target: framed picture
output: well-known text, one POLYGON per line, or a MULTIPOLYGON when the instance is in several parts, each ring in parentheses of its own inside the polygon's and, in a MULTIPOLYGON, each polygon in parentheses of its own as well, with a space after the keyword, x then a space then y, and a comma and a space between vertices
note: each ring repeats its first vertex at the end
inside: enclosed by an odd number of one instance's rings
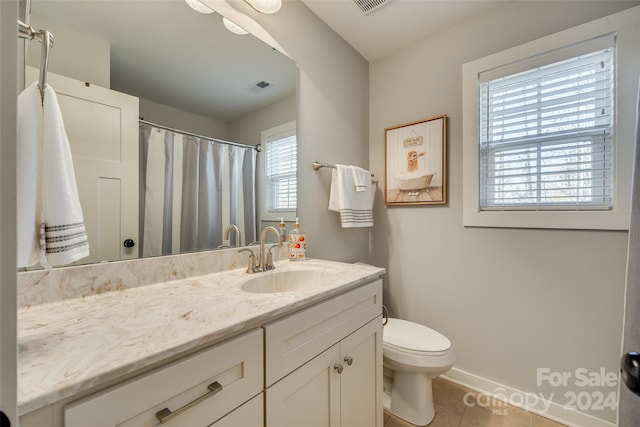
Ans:
POLYGON ((446 144, 446 115, 443 115, 385 129, 385 205, 447 204, 446 144))

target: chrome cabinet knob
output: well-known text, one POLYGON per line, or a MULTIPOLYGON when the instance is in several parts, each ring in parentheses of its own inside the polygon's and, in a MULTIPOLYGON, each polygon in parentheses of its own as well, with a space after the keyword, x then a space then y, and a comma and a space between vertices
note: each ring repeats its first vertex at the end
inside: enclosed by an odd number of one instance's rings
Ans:
POLYGON ((350 356, 346 356, 344 359, 344 360, 347 364, 347 365, 351 366, 353 363, 353 358, 350 356))
POLYGON ((342 373, 344 368, 342 364, 336 364, 335 363, 334 368, 340 375, 342 373))

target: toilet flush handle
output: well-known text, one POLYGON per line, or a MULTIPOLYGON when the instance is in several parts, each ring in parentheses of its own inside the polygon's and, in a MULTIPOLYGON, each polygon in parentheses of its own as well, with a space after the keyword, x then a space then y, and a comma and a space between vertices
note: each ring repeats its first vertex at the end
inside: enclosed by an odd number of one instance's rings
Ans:
POLYGON ((388 312, 387 308, 383 305, 382 307, 383 325, 384 326, 387 324, 388 320, 388 312))
POLYGON ((353 358, 350 356, 346 356, 344 359, 344 360, 347 364, 347 365, 351 366, 353 363, 353 358))

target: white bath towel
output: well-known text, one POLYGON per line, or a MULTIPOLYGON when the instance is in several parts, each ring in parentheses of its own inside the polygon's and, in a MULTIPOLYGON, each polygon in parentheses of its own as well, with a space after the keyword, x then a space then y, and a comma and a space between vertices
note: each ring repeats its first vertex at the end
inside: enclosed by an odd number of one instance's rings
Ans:
POLYGON ((56 95, 53 88, 46 86, 43 106, 36 82, 21 92, 18 101, 18 142, 17 146, 18 168, 17 210, 18 220, 18 248, 17 255, 18 267, 32 266, 39 262, 44 268, 72 263, 89 255, 89 248, 76 183, 70 148, 56 95))
POLYGON ((340 213, 341 224, 343 228, 369 227, 373 227, 373 206, 374 194, 371 181, 371 174, 366 170, 365 189, 361 191, 357 190, 354 170, 355 166, 339 165, 332 171, 332 177, 329 204, 329 209, 340 213))

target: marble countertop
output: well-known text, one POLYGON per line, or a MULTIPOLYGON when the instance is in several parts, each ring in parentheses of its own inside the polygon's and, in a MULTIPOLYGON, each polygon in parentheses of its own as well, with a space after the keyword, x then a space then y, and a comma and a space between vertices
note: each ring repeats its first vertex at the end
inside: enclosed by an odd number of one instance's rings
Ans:
POLYGON ((18 412, 22 415, 79 393, 113 381, 168 359, 225 339, 268 322, 303 307, 358 286, 380 276, 386 270, 369 265, 351 264, 311 259, 303 262, 279 261, 274 271, 249 275, 243 269, 239 269, 84 297, 26 307, 18 311, 18 412), (317 269, 314 286, 288 292, 266 293, 251 293, 240 289, 243 282, 261 275, 276 274, 284 270, 317 269))

